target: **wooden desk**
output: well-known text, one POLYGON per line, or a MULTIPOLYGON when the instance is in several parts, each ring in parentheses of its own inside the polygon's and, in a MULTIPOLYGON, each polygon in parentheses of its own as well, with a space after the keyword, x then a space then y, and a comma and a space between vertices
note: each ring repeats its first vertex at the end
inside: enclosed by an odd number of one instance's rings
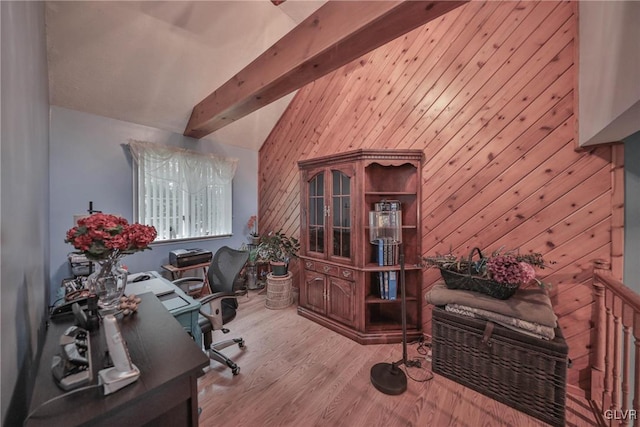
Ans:
POLYGON ((199 293, 194 296, 200 297, 205 295, 205 286, 209 293, 211 293, 211 288, 208 279, 207 273, 210 262, 198 264, 184 267, 178 267, 168 264, 162 265, 162 268, 170 272, 173 280, 177 279, 182 278, 182 274, 186 271, 191 270, 196 270, 202 268, 203 270, 204 284, 199 293))
MULTIPOLYGON (((102 387, 81 391, 42 407, 26 422, 25 426, 77 426, 81 425, 102 426, 138 426, 147 424, 155 426, 198 426, 197 377, 203 374, 202 369, 209 365, 209 359, 189 336, 185 333, 183 328, 152 293, 140 294, 142 301, 136 314, 118 318, 123 337, 127 343, 132 361, 142 372, 137 381, 112 394, 104 396, 102 387)), ((59 337, 74 321, 67 318, 50 323, 38 369, 30 411, 52 398, 66 394, 54 382, 51 372, 52 357, 58 350, 59 337)), ((92 384, 97 384, 98 372, 103 366, 103 357, 107 347, 102 326, 98 331, 91 332, 92 365, 94 374, 92 384)))

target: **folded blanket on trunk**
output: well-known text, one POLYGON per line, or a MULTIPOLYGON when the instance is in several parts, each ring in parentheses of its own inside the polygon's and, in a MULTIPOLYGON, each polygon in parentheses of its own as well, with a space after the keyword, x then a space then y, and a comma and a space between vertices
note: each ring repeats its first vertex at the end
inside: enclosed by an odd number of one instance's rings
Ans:
POLYGON ((517 332, 542 339, 553 340, 555 336, 555 332, 554 328, 538 324, 488 311, 456 304, 449 304, 445 306, 445 310, 454 313, 470 317, 491 321, 517 332))
POLYGON ((547 291, 538 287, 518 290, 512 297, 506 300, 499 300, 486 295, 471 291, 447 289, 444 283, 437 283, 425 296, 426 301, 434 305, 443 306, 450 304, 457 304, 480 309, 500 314, 509 317, 519 319, 553 328, 557 327, 557 317, 553 311, 547 291))

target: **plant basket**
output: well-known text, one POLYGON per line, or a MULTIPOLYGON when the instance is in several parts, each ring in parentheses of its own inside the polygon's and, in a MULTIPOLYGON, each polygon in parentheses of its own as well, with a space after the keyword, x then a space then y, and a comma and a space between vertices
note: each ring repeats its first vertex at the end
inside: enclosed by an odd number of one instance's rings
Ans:
POLYGON ((472 274, 472 259, 475 251, 482 260, 483 256, 479 248, 473 248, 469 255, 469 268, 468 273, 460 273, 449 270, 443 268, 439 268, 442 277, 447 288, 452 289, 475 291, 492 297, 498 299, 504 300, 509 298, 515 294, 521 284, 504 284, 472 274))

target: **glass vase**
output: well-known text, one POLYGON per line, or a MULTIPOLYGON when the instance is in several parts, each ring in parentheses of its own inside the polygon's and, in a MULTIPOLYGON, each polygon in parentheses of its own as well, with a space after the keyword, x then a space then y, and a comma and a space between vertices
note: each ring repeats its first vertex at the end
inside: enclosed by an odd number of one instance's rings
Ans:
POLYGON ((249 264, 247 268, 246 276, 247 280, 247 288, 251 290, 254 290, 258 288, 257 279, 257 268, 255 264, 249 264))
POLYGON ((127 280, 127 270, 123 268, 120 263, 120 258, 95 261, 97 266, 95 271, 88 278, 88 285, 89 291, 98 296, 98 306, 103 310, 117 310, 120 300, 124 293, 127 280))

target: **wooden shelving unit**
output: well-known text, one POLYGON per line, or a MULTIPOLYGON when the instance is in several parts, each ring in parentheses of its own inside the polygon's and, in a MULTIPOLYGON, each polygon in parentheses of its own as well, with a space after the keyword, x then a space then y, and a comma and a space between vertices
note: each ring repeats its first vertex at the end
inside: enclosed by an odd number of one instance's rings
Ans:
POLYGON ((298 313, 363 344, 400 342, 402 338, 400 283, 396 300, 381 299, 378 278, 379 272, 400 271, 400 265, 379 266, 377 262, 377 246, 369 242, 368 212, 374 209, 375 204, 385 200, 396 200, 401 202, 402 216, 403 250, 405 258, 405 282, 407 306, 407 334, 409 339, 421 336, 421 278, 420 199, 422 150, 367 150, 363 149, 299 162, 301 181, 301 248, 302 270, 298 313))

